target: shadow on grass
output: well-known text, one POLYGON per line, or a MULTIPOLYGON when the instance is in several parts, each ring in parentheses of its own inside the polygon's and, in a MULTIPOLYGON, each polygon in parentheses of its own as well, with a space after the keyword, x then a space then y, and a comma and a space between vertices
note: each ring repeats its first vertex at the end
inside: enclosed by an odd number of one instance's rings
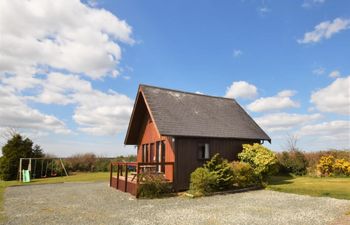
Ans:
POLYGON ((268 184, 270 185, 274 185, 289 184, 293 182, 291 181, 295 178, 293 176, 289 175, 285 175, 281 176, 273 176, 268 179, 268 184))

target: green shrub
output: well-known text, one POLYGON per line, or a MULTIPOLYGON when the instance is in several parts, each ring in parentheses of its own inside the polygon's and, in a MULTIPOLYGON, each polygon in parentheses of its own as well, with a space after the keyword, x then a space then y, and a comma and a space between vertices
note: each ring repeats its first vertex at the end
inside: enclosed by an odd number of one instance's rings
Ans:
POLYGON ((215 178, 215 182, 212 186, 212 190, 219 191, 224 190, 232 188, 233 180, 233 173, 232 168, 228 162, 228 161, 224 159, 223 159, 218 153, 213 156, 211 160, 207 162, 204 166, 211 174, 211 176, 215 178))
POLYGON ((149 198, 157 198, 171 192, 171 187, 170 183, 166 180, 164 176, 155 175, 149 174, 142 174, 139 178, 141 181, 141 185, 139 186, 137 195, 140 197, 149 198))
POLYGON ((248 163, 236 161, 232 161, 231 165, 233 173, 233 186, 235 187, 242 188, 254 186, 258 185, 261 183, 259 177, 255 175, 254 170, 248 163))
POLYGON ((278 163, 276 155, 270 150, 267 148, 259 144, 256 143, 252 145, 246 144, 243 145, 243 150, 242 152, 238 154, 238 158, 242 161, 250 164, 254 170, 255 174, 261 178, 262 179, 266 179, 268 175, 270 175, 277 172, 277 163, 278 163))
POLYGON ((190 185, 190 192, 197 196, 206 195, 207 193, 231 189, 233 188, 233 173, 232 168, 228 161, 224 159, 218 154, 217 154, 212 157, 212 159, 206 163, 203 167, 198 168, 191 174, 190 185))
POLYGON ((277 155, 278 160, 279 164, 279 172, 282 173, 287 174, 291 173, 297 175, 305 175, 307 172, 308 162, 303 152, 297 150, 293 150, 293 151, 286 152, 282 152, 282 153, 277 155))
POLYGON ((195 171, 191 173, 190 182, 190 192, 197 196, 201 196, 211 192, 213 191, 213 186, 215 186, 215 182, 216 178, 212 173, 211 174, 207 168, 200 167, 195 170, 195 171))

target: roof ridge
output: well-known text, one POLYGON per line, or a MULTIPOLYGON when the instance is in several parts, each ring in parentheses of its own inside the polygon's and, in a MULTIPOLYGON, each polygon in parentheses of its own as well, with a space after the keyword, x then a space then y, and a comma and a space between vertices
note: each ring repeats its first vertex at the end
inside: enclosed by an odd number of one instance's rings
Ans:
POLYGON ((233 101, 237 103, 235 99, 234 98, 230 98, 218 96, 209 95, 205 94, 201 94, 192 92, 179 90, 175 89, 173 89, 161 87, 145 84, 141 84, 138 86, 142 87, 146 87, 159 89, 169 91, 182 93, 187 94, 195 95, 197 96, 208 97, 221 99, 233 101))

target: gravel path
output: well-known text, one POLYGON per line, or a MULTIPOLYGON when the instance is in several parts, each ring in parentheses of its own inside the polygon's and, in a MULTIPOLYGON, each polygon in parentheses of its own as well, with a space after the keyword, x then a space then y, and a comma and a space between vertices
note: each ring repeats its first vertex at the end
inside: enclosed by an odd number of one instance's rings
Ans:
POLYGON ((320 198, 283 193, 263 190, 193 199, 182 197, 177 197, 149 200, 136 200, 130 195, 108 187, 108 183, 65 183, 61 184, 36 185, 13 187, 7 188, 5 194, 5 211, 9 218, 7 224, 36 224, 120 224, 124 225, 131 224, 158 224, 162 225, 171 224, 237 224, 242 225, 287 224, 291 225, 298 224, 334 224, 335 220, 344 215, 345 211, 350 209, 350 201, 327 198, 320 198))

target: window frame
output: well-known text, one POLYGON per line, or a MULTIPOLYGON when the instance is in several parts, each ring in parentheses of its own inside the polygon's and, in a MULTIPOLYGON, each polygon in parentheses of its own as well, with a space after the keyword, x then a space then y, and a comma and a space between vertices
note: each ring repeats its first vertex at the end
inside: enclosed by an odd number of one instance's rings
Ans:
POLYGON ((210 144, 207 142, 199 142, 197 145, 197 159, 200 160, 209 160, 210 158, 210 144))

